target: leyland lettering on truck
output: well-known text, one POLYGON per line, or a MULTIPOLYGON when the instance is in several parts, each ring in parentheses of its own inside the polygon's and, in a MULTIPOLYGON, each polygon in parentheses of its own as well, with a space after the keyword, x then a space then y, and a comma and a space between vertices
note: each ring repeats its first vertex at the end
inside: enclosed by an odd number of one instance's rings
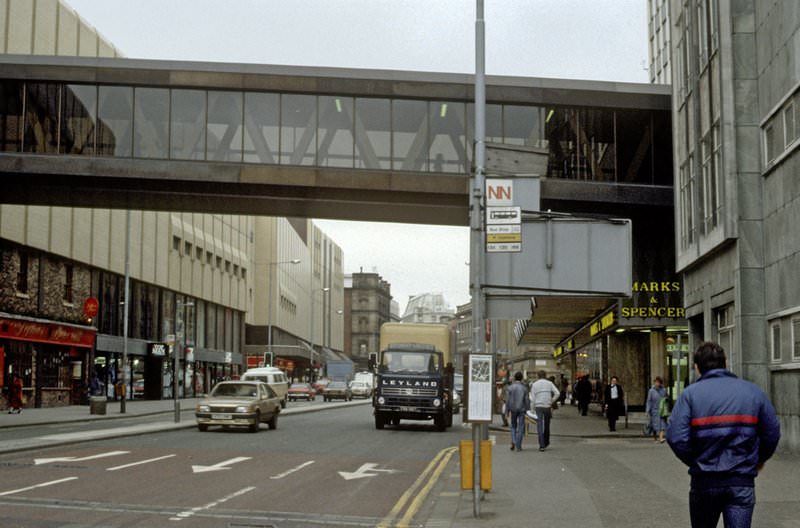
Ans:
POLYGON ((441 431, 452 425, 453 389, 453 369, 449 327, 443 324, 419 324, 385 323, 380 330, 380 351, 377 368, 377 387, 373 399, 375 429, 383 429, 386 424, 398 425, 402 419, 411 420, 433 420, 437 429, 441 431))

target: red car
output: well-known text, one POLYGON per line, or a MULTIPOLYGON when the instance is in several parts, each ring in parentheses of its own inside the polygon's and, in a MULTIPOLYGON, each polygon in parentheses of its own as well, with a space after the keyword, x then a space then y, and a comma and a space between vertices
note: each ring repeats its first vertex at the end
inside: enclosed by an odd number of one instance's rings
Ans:
POLYGON ((314 389, 316 390, 317 394, 322 394, 327 386, 329 384, 330 380, 324 378, 318 380, 312 384, 314 389))
POLYGON ((288 399, 293 401, 294 400, 303 399, 309 401, 314 401, 316 397, 316 390, 308 383, 293 383, 288 389, 288 399))

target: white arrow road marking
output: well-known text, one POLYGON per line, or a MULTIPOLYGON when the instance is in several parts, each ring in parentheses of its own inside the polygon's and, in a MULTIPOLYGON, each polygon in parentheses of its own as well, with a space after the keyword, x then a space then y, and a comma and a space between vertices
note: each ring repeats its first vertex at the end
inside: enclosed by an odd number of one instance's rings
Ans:
POLYGON ((57 484, 78 479, 78 477, 69 477, 57 480, 43 483, 15 490, 12 490, 4 492, 0 492, 0 496, 4 496, 14 494, 39 488, 57 484))
POLYGON ((193 473, 198 473, 231 469, 228 466, 233 464, 251 459, 251 457, 238 457, 209 466, 192 465, 192 469, 193 473))
POLYGON ((399 470, 387 469, 379 469, 375 463, 365 463, 354 472, 342 472, 344 471, 337 472, 346 480, 377 476, 378 472, 393 473, 399 473, 399 470))
POLYGON ((83 461, 102 458, 120 455, 129 453, 129 451, 114 451, 105 453, 83 457, 67 457, 47 458, 35 459, 34 461, 35 465, 45 464, 55 462, 72 462, 83 461))
POLYGON ((294 468, 288 470, 282 473, 276 475, 270 476, 270 479, 280 479, 316 462, 312 460, 304 463, 294 468))
POLYGON ((170 520, 175 521, 179 521, 183 519, 188 518, 201 511, 207 510, 236 497, 245 494, 257 488, 251 486, 240 490, 224 497, 216 501, 207 504, 203 506, 193 508, 189 510, 178 513, 175 517, 171 517, 170 520))
POLYGON ((114 471, 124 469, 131 467, 161 460, 169 458, 176 456, 174 453, 169 455, 163 456, 155 458, 148 459, 123 465, 117 466, 111 468, 107 468, 107 471, 114 471))

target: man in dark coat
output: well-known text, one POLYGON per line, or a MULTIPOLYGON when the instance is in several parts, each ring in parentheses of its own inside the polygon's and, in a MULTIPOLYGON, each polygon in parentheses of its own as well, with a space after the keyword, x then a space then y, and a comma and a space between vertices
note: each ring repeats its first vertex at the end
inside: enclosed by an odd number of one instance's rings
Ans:
POLYGON ((616 432, 616 422, 618 418, 625 415, 624 392, 622 386, 618 384, 618 380, 616 376, 612 376, 609 385, 605 386, 604 396, 604 400, 606 415, 608 422, 609 431, 616 432))
POLYGON ((575 387, 576 398, 578 403, 578 410, 583 416, 587 416, 588 407, 592 392, 592 387, 587 375, 585 375, 580 378, 575 387))

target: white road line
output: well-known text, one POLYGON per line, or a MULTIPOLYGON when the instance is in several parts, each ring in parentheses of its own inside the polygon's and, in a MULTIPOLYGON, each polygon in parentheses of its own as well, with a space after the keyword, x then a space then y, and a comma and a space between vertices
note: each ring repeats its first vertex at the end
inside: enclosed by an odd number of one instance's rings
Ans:
POLYGON ((114 471, 131 467, 161 460, 169 458, 176 456, 177 455, 173 454, 168 455, 144 460, 123 465, 117 466, 111 468, 107 468, 107 471, 114 471))
POLYGON ((69 477, 57 480, 43 483, 15 490, 12 490, 4 492, 0 492, 0 496, 4 496, 14 494, 39 488, 57 484, 78 479, 78 477, 69 477))
POLYGON ((280 479, 285 477, 305 467, 316 462, 312 460, 313 461, 308 461, 296 467, 279 474, 271 476, 270 479, 280 479))
POLYGON ((253 486, 239 490, 218 500, 199 507, 196 507, 186 511, 178 513, 175 517, 171 517, 170 520, 175 521, 179 521, 190 517, 199 512, 210 509, 229 500, 249 492, 257 488, 253 486))

